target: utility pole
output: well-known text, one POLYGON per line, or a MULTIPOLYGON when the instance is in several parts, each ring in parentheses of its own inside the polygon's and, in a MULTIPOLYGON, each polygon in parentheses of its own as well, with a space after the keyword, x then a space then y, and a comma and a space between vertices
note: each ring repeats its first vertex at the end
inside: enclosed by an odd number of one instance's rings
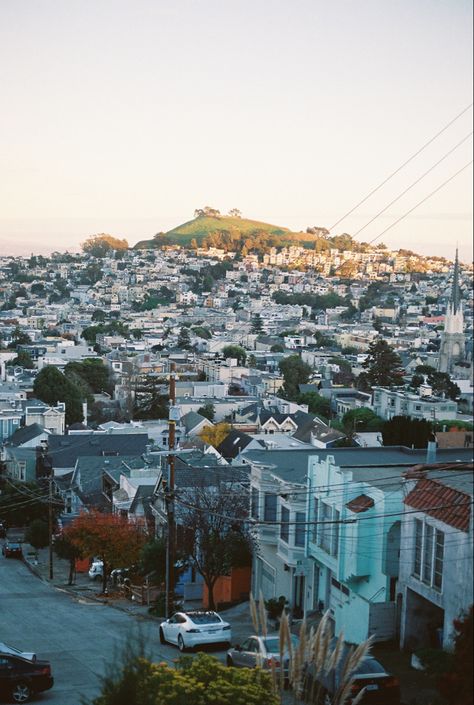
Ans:
POLYGON ((49 579, 53 581, 53 493, 52 489, 53 485, 53 472, 51 468, 48 480, 49 484, 48 516, 49 532, 49 579))
POLYGON ((174 453, 176 434, 176 416, 175 409, 176 397, 175 364, 170 362, 169 397, 169 415, 168 466, 168 479, 165 500, 166 504, 168 528, 167 535, 166 572, 166 602, 165 617, 169 618, 173 609, 175 580, 175 537, 176 533, 175 522, 174 496, 175 484, 175 457, 174 453))

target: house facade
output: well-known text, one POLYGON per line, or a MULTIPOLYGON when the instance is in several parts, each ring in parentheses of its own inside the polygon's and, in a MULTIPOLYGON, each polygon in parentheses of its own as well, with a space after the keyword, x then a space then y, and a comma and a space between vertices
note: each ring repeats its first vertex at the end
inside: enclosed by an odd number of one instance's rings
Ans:
POLYGON ((473 465, 453 464, 444 468, 428 470, 416 473, 410 483, 410 490, 405 499, 405 512, 402 523, 400 572, 398 589, 402 596, 401 630, 400 639, 402 648, 410 649, 443 647, 450 650, 453 645, 453 621, 467 611, 474 601, 473 574, 473 465))

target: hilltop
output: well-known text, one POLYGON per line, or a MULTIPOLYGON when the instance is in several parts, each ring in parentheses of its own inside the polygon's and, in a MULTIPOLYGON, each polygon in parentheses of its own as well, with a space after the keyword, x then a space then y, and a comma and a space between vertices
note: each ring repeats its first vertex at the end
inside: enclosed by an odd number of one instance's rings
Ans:
MULTIPOLYGON (((293 239, 291 231, 287 228, 255 220, 229 215, 209 215, 199 215, 193 219, 182 224, 165 233, 160 233, 149 240, 142 240, 135 245, 133 249, 152 249, 168 244, 190 245, 193 239, 199 246, 209 236, 227 233, 236 241, 244 236, 248 237, 260 233, 276 236, 283 241, 293 239)), ((310 235, 306 238, 314 240, 310 235)))

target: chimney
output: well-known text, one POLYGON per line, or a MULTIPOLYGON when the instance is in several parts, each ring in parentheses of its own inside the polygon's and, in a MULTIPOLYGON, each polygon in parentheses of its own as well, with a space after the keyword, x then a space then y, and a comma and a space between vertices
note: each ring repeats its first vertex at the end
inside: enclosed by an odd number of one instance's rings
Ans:
POLYGON ((433 464, 436 462, 436 458, 437 444, 434 436, 431 437, 433 438, 428 441, 427 450, 426 463, 429 464, 433 464))

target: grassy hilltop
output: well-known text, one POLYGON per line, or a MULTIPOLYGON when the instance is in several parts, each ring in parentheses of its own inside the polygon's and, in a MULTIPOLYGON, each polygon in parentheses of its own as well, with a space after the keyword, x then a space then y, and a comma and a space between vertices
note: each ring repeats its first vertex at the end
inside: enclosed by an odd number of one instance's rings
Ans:
POLYGON ((167 244, 189 245, 192 240, 196 240, 197 244, 201 245, 204 239, 212 235, 217 235, 226 232, 242 238, 251 237, 258 233, 276 236, 283 243, 297 240, 314 241, 314 236, 304 233, 293 233, 287 228, 270 224, 263 222, 239 217, 224 215, 213 216, 206 215, 199 216, 149 240, 142 240, 135 245, 134 249, 140 249, 144 248, 151 249, 167 244))

